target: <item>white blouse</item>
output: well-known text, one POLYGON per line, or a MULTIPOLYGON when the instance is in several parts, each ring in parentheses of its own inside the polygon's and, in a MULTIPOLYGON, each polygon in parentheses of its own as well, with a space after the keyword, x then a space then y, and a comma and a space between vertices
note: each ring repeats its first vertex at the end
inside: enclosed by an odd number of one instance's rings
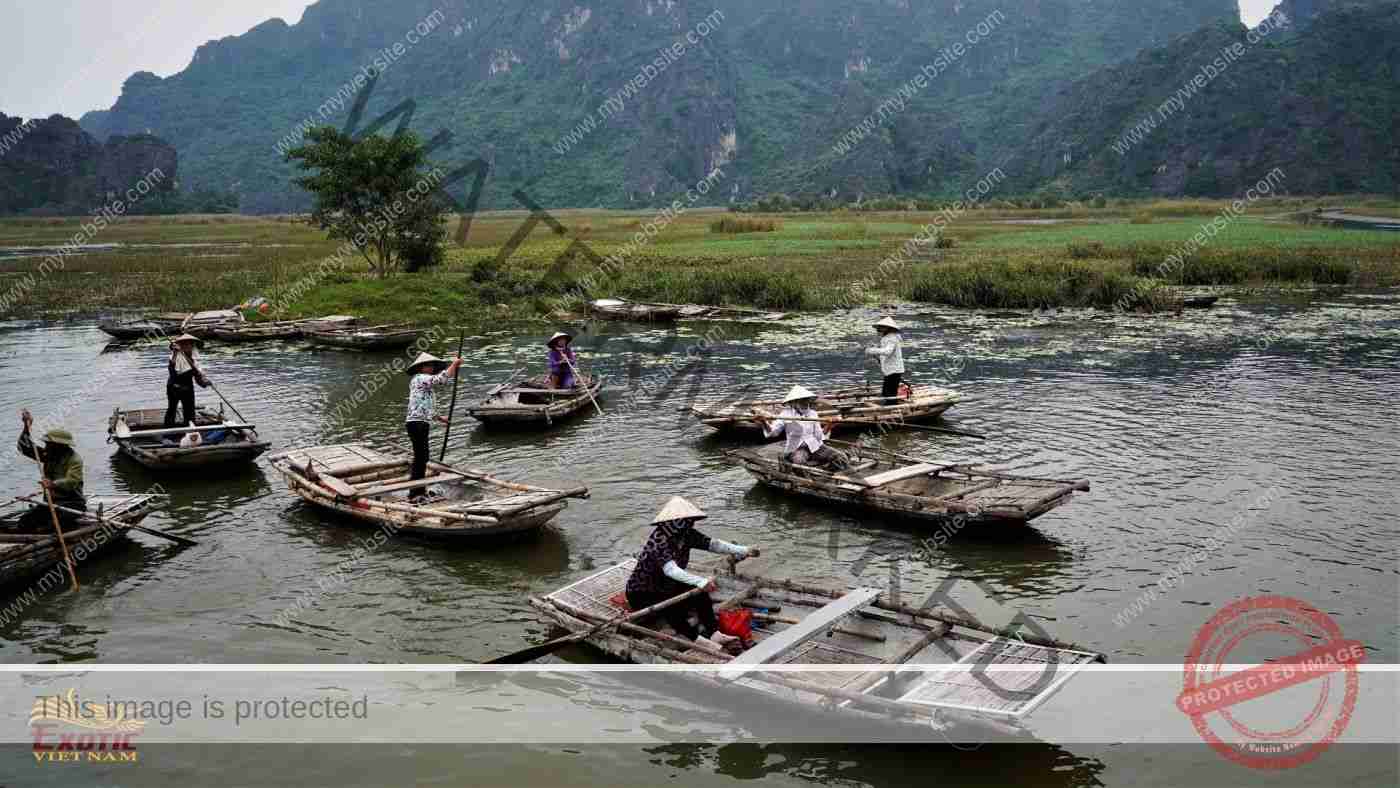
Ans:
POLYGON ((785 454, 790 454, 800 447, 805 447, 811 452, 817 452, 829 436, 823 430, 820 423, 813 421, 784 421, 793 418, 812 419, 820 418, 815 409, 800 410, 793 407, 787 407, 779 415, 778 420, 772 421, 765 430, 765 437, 772 438, 780 434, 785 434, 786 438, 785 454))

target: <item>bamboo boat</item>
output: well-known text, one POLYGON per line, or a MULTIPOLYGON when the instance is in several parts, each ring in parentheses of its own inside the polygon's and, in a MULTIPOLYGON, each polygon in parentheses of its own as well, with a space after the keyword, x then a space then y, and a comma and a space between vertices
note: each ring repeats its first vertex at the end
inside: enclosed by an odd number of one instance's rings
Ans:
POLYGON ((241 326, 247 322, 242 312, 235 309, 199 311, 187 317, 179 327, 179 332, 186 333, 201 339, 208 339, 214 330, 221 328, 233 326, 241 326))
POLYGON ((632 302, 619 299, 597 299, 589 303, 591 313, 602 318, 640 322, 668 322, 680 318, 682 308, 678 306, 638 302, 632 302))
POLYGON ((283 475, 291 492, 310 504, 386 530, 390 535, 405 534, 449 540, 464 540, 525 534, 543 527, 566 507, 568 498, 588 498, 587 487, 560 490, 504 481, 485 472, 429 462, 429 476, 416 482, 409 479, 410 459, 393 456, 356 443, 310 447, 280 453, 270 457, 271 466, 283 475), (411 504, 406 496, 413 487, 426 487, 431 490, 426 500, 411 504))
POLYGON ((120 453, 153 470, 178 470, 205 469, 213 466, 251 463, 270 448, 270 443, 260 440, 253 425, 226 421, 221 411, 216 413, 202 408, 197 410, 195 424, 171 428, 164 428, 165 408, 136 409, 126 410, 117 408, 109 419, 109 441, 117 444, 120 453), (193 431, 202 437, 198 446, 181 447, 181 439, 193 431))
POLYGON ((418 341, 422 334, 421 330, 408 327, 407 324, 387 324, 377 326, 322 329, 312 328, 304 331, 304 336, 315 344, 353 350, 369 351, 394 350, 407 347, 418 341))
POLYGON ((1212 307, 1219 299, 1219 296, 1212 295, 1185 296, 1182 300, 1183 307, 1189 309, 1203 309, 1212 307))
POLYGON ((796 466, 783 459, 783 444, 727 451, 726 456, 741 465, 763 485, 797 495, 907 519, 929 522, 944 522, 963 517, 962 525, 1022 525, 1071 500, 1073 493, 1091 489, 1087 480, 1061 480, 1013 475, 965 464, 923 460, 854 444, 834 442, 850 453, 851 467, 840 474, 809 466, 796 466))
MULTIPOLYGON (((884 404, 878 392, 865 387, 843 388, 819 396, 815 408, 821 418, 837 416, 868 422, 872 421, 896 427, 901 423, 934 420, 965 398, 959 392, 932 386, 911 386, 909 395, 894 404, 884 404)), ((756 436, 762 436, 762 428, 752 415, 755 408, 776 414, 785 407, 781 398, 693 405, 691 413, 704 424, 717 430, 741 432, 756 436)), ((836 423, 833 429, 860 429, 864 426, 836 423)))
MULTIPOLYGON (((108 549, 124 540, 131 526, 137 525, 155 508, 159 495, 97 495, 88 497, 88 509, 111 522, 103 523, 90 516, 78 519, 76 524, 64 528, 64 540, 79 566, 89 558, 108 549), (82 547, 81 559, 77 552, 82 547)), ((16 532, 15 528, 20 512, 0 520, 0 586, 13 586, 41 576, 40 590, 45 592, 52 577, 52 587, 61 587, 67 582, 66 569, 49 574, 49 570, 63 565, 63 552, 54 533, 26 534, 16 532)))
POLYGON ((207 337, 221 342, 240 343, 299 339, 306 331, 334 331, 352 327, 359 319, 353 316, 333 315, 320 318, 298 320, 222 325, 209 329, 207 337))
MULTIPOLYGON (((869 588, 842 590, 723 570, 718 566, 696 570, 715 579, 717 590, 711 597, 718 610, 745 607, 754 610, 753 645, 737 657, 696 648, 692 642, 678 637, 660 617, 606 627, 583 641, 613 658, 645 665, 701 665, 715 668, 674 674, 705 685, 826 715, 836 714, 859 725, 880 722, 920 726, 925 732, 952 724, 970 724, 1001 733, 1025 733, 1022 722, 1086 665, 1107 660, 1103 654, 1022 629, 1002 630, 938 607, 912 608, 890 600, 888 595, 869 588), (801 672, 779 670, 786 666, 805 666, 801 672), (809 666, 830 666, 830 670, 814 670, 809 666)), ((623 591, 636 562, 630 558, 529 602, 558 626, 576 634, 628 614, 623 591)))
POLYGON ((594 400, 602 395, 603 378, 586 376, 579 379, 582 385, 569 389, 549 388, 546 378, 538 378, 517 384, 507 383, 493 388, 481 403, 467 408, 468 415, 486 424, 524 426, 548 426, 584 411, 592 411, 594 400))

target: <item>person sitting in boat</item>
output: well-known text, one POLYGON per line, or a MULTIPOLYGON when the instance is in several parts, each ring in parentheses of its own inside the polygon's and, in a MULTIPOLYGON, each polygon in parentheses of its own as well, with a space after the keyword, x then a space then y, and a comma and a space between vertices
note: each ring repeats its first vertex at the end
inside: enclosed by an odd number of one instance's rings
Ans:
MULTIPOLYGON (((696 549, 743 558, 759 556, 759 549, 733 544, 707 536, 694 529, 694 523, 709 516, 683 497, 672 497, 651 522, 654 527, 637 560, 636 565, 626 584, 625 593, 628 605, 634 611, 639 611, 697 588, 712 592, 717 589, 714 580, 687 571, 691 550, 696 549)), ((714 605, 707 592, 666 608, 661 614, 677 634, 707 649, 720 651, 738 639, 719 631, 714 605), (690 613, 695 613, 699 623, 698 628, 690 623, 690 613)))
MULTIPOLYGON (((454 378, 463 360, 459 355, 450 363, 425 352, 420 354, 408 368, 406 373, 410 376, 409 397, 405 428, 411 441, 413 456, 410 472, 410 481, 425 478, 429 454, 429 437, 430 425, 433 420, 446 424, 446 419, 436 415, 436 401, 434 388, 454 378)), ((419 487, 409 491, 410 502, 418 502, 426 493, 426 489, 419 487)))
POLYGON ((574 374, 577 366, 577 357, 571 345, 573 337, 565 332, 556 332, 546 344, 549 349, 548 356, 549 373, 548 377, 549 387, 557 389, 569 389, 575 387, 578 382, 574 374))
MULTIPOLYGON (((34 446, 30 433, 33 420, 29 410, 24 410, 21 414, 23 429, 17 443, 17 451, 31 462, 37 458, 43 469, 43 484, 55 506, 81 512, 86 510, 86 500, 84 494, 84 467, 81 459, 74 449, 74 438, 69 431, 62 429, 51 429, 44 435, 45 445, 41 448, 34 446)), ((35 505, 20 518, 20 529, 26 532, 39 533, 52 531, 52 516, 45 501, 44 505, 35 505)), ((74 523, 79 515, 58 510, 60 522, 66 528, 74 523)))
POLYGON ((815 409, 816 394, 801 386, 794 386, 784 400, 785 409, 777 416, 762 412, 755 414, 756 421, 763 427, 765 436, 771 439, 781 434, 786 436, 784 459, 795 465, 821 467, 840 472, 850 466, 850 460, 847 454, 826 444, 834 423, 840 421, 839 417, 822 419, 815 409))
POLYGON ((166 392, 168 405, 164 420, 164 427, 169 428, 185 425, 194 425, 196 417, 194 384, 207 389, 211 384, 197 361, 195 348, 199 340, 190 334, 183 334, 172 341, 167 365, 168 377, 166 392), (176 421, 177 405, 181 411, 182 420, 176 421))
POLYGON ((899 400, 899 391, 905 369, 902 354, 902 338, 899 327, 892 318, 886 317, 873 325, 880 336, 879 344, 866 350, 866 355, 878 357, 883 377, 882 394, 883 403, 887 405, 897 404, 899 400))

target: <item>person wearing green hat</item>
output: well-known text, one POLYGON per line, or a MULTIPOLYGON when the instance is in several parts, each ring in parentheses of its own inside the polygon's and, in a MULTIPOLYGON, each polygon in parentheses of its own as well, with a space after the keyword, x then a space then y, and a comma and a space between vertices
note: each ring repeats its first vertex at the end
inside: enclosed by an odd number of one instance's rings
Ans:
MULTIPOLYGON (((44 485, 48 490, 55 505, 78 511, 86 511, 83 462, 74 449, 74 438, 68 430, 58 428, 49 430, 44 436, 45 444, 42 448, 36 447, 30 434, 33 419, 28 409, 21 413, 23 429, 17 444, 17 452, 32 461, 37 457, 43 468, 44 485)), ((23 530, 38 533, 52 530, 50 511, 46 505, 33 507, 22 516, 20 523, 23 530)), ((78 516, 59 511, 60 519, 65 528, 73 523, 78 516)))

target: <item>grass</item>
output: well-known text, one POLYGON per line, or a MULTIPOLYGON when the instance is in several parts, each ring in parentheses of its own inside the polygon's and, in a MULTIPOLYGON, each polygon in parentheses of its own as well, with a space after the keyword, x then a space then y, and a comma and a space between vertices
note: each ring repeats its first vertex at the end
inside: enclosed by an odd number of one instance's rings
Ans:
MULTIPOLYGON (((101 231, 93 242, 126 244, 116 249, 67 258, 62 269, 35 278, 9 315, 53 315, 126 309, 171 311, 226 307, 262 294, 274 303, 273 318, 354 312, 376 322, 485 323, 510 318, 550 319, 574 277, 596 269, 587 254, 576 254, 563 275, 547 275, 577 240, 601 257, 621 256, 618 274, 604 277, 591 295, 790 310, 818 310, 850 305, 852 298, 873 304, 899 298, 968 307, 1015 308, 1070 306, 1110 307, 1133 292, 1153 309, 1171 308, 1168 285, 1400 285, 1400 234, 1305 225, 1281 218, 1323 204, 1373 214, 1400 207, 1380 199, 1290 199, 1257 204, 1174 269, 1161 266, 1226 207, 1219 201, 1108 202, 1100 209, 1077 204, 1039 211, 995 205, 958 216, 940 236, 940 255, 901 258, 903 244, 941 217, 937 212, 867 211, 773 216, 694 209, 650 237, 641 230, 656 218, 652 212, 555 211, 566 232, 557 236, 542 222, 508 258, 496 266, 498 253, 525 220, 522 211, 474 216, 466 245, 449 247, 444 264, 429 272, 374 280, 357 256, 325 278, 315 272, 338 245, 290 217, 144 217, 124 219, 101 231), (1138 213, 1151 217, 1147 224, 1130 221, 1138 213)), ((62 244, 80 228, 80 219, 0 219, 0 246, 62 244)), ((41 258, 0 260, 0 297, 40 267, 41 258)))

